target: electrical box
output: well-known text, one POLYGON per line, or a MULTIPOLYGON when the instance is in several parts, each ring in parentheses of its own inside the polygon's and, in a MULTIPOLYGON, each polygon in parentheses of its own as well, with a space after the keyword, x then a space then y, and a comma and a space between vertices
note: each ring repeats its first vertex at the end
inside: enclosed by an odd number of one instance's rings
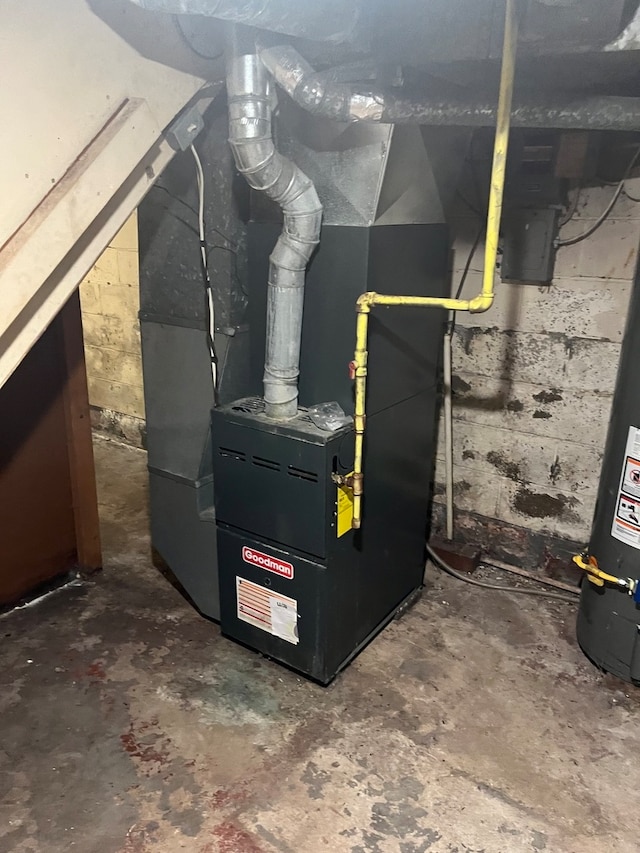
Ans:
POLYGON ((555 254, 555 241, 558 230, 559 210, 555 208, 524 208, 507 211, 503 226, 503 250, 501 270, 502 280, 512 280, 533 284, 549 283, 553 277, 555 254))

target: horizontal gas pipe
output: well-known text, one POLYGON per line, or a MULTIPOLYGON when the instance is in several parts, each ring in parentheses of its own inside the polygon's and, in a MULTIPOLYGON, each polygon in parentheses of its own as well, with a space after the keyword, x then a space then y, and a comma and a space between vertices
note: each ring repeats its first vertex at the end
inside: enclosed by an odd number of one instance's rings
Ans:
POLYGON ((494 283, 509 137, 511 108, 518 32, 518 23, 515 7, 516 0, 507 0, 498 112, 493 157, 488 213, 483 277, 481 293, 469 300, 380 294, 372 292, 363 293, 357 301, 356 345, 352 369, 352 375, 355 381, 355 413, 354 417, 355 439, 354 470, 352 481, 354 500, 352 526, 355 530, 361 526, 362 514, 362 498, 364 485, 363 464, 364 439, 366 418, 366 386, 368 351, 368 324, 371 308, 377 305, 422 307, 474 312, 484 312, 491 307, 494 296, 494 283))

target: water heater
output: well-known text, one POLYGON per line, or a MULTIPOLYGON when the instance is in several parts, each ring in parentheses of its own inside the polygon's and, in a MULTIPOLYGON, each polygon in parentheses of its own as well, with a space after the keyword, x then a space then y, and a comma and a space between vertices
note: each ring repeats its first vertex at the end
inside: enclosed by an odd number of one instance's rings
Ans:
MULTIPOLYGON (((640 277, 636 274, 621 355, 588 555, 595 559, 601 570, 622 579, 629 579, 633 594, 635 581, 640 577, 640 400, 638 376, 640 361, 640 336, 637 331, 640 323, 640 277)), ((608 582, 599 587, 585 578, 583 582, 577 627, 577 635, 580 646, 592 661, 603 669, 627 681, 640 683, 640 607, 630 590, 608 582)))

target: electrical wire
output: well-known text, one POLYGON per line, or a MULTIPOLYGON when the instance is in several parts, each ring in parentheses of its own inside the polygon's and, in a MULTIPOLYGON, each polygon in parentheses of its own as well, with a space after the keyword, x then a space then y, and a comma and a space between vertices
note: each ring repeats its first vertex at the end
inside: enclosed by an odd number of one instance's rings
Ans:
POLYGON ((580 589, 574 585, 568 584, 540 574, 535 574, 531 572, 495 559, 490 559, 484 558, 480 561, 483 566, 503 571, 523 577, 530 581, 553 587, 569 593, 574 596, 580 596, 580 589))
POLYGON ((456 191, 457 196, 461 199, 471 212, 479 218, 483 219, 483 214, 466 196, 459 188, 456 191))
MULTIPOLYGON (((235 252, 238 244, 219 229, 213 226, 208 225, 206 230, 213 231, 229 244, 229 247, 221 246, 213 243, 210 248, 219 249, 224 251, 235 252)), ((191 212, 194 216, 198 217, 198 211, 187 202, 174 193, 158 181, 154 185, 154 189, 159 189, 165 192, 173 199, 182 205, 191 212)))
POLYGON ((556 240, 555 244, 557 248, 576 244, 591 236, 603 223, 608 217, 624 189, 624 185, 640 156, 640 145, 636 151, 630 162, 609 203, 604 211, 598 219, 588 228, 580 234, 573 237, 562 240, 556 240))
POLYGON ((215 311, 212 288, 208 268, 208 261, 204 214, 205 204, 205 188, 204 173, 201 160, 195 146, 191 143, 190 148, 195 161, 198 193, 198 231, 200 243, 202 266, 205 288, 207 323, 207 335, 214 395, 217 395, 217 365, 218 361, 215 346, 215 311))
POLYGON ((579 200, 582 190, 582 186, 577 186, 575 189, 574 197, 566 212, 565 216, 559 219, 558 227, 562 227, 573 218, 577 210, 579 200))
MULTIPOLYGON (((239 275, 238 268, 238 243, 233 240, 222 231, 208 223, 206 227, 206 232, 213 231, 229 244, 226 246, 211 242, 207 239, 207 252, 218 251, 226 252, 233 257, 233 266, 232 275, 239 288, 248 300, 249 295, 239 275)), ((174 193, 159 181, 154 184, 154 189, 158 189, 164 192, 172 199, 182 205, 188 210, 197 218, 199 212, 187 202, 174 193)), ((165 208, 169 214, 180 222, 197 236, 199 236, 198 229, 194 227, 175 213, 170 207, 166 206, 165 208)))
POLYGON ((183 199, 178 196, 170 190, 159 181, 154 184, 154 189, 158 189, 164 192, 177 202, 182 205, 188 210, 195 216, 198 217, 198 211, 187 202, 183 199))
POLYGON ((544 590, 514 587, 497 584, 493 584, 475 579, 458 572, 447 563, 427 544, 426 548, 429 556, 435 565, 447 574, 455 578, 468 584, 488 590, 530 595, 538 597, 544 597, 571 603, 575 603, 575 599, 569 596, 544 590))

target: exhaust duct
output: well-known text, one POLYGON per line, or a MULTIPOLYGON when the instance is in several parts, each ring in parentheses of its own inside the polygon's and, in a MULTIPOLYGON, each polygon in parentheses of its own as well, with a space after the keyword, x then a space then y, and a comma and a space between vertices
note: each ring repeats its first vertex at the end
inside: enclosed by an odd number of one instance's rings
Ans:
POLYGON ((286 420, 296 416, 298 404, 298 382, 306 265, 319 239, 322 216, 322 207, 313 183, 300 168, 277 151, 272 138, 270 87, 268 72, 252 46, 241 47, 235 27, 230 40, 230 55, 227 80, 230 142, 237 168, 253 189, 263 192, 280 206, 284 219, 283 229, 270 257, 267 304, 267 331, 265 352, 264 387, 265 410, 268 416, 276 420, 286 420))

